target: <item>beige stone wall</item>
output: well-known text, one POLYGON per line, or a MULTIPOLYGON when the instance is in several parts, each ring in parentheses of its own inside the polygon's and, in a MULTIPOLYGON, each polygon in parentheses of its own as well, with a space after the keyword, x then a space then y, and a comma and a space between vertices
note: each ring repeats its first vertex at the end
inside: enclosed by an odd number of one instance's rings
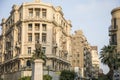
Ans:
POLYGON ((72 44, 72 60, 71 61, 72 67, 74 70, 77 66, 79 68, 79 72, 78 72, 81 76, 85 78, 86 77, 88 76, 85 74, 91 73, 89 71, 90 71, 91 65, 91 58, 90 47, 89 43, 88 43, 86 38, 83 33, 82 30, 78 30, 74 32, 76 33, 72 35, 72 42, 71 40, 72 44), (87 72, 86 70, 87 68, 87 72), (89 70, 88 69, 89 67, 89 70))
POLYGON ((99 67, 100 65, 100 60, 99 59, 97 46, 91 46, 91 50, 92 62, 92 76, 96 78, 98 78, 99 67))
POLYGON ((35 49, 35 36, 36 32, 38 34, 39 32, 39 41, 42 45, 42 47, 46 47, 46 51, 45 53, 48 58, 46 66, 50 66, 50 69, 54 71, 59 71, 65 69, 69 69, 70 67, 71 46, 71 39, 70 32, 72 25, 71 27, 71 22, 65 19, 63 14, 62 9, 60 6, 56 7, 54 7, 50 4, 45 3, 41 2, 35 1, 36 2, 24 3, 20 6, 15 5, 12 7, 11 14, 6 20, 2 21, 2 37, 0 41, 4 42, 0 45, 3 45, 1 54, 3 55, 6 51, 5 56, 0 56, 3 60, 2 61, 3 64, 2 65, 0 64, 1 67, 4 68, 1 72, 3 74, 4 72, 8 72, 5 74, 6 78, 13 80, 17 80, 16 79, 12 79, 10 78, 14 76, 18 78, 23 74, 25 74, 22 76, 30 75, 28 70, 25 69, 29 68, 31 68, 27 66, 27 61, 31 59, 32 54, 35 49), (46 33, 46 42, 42 42, 42 33, 46 33), (35 30, 35 24, 39 24, 40 26, 40 30, 38 31, 35 30), (32 34, 32 40, 30 43, 28 40, 28 35, 31 34, 32 34), (29 31, 28 28, 28 24, 32 24, 32 31, 29 31), (40 9, 40 13, 38 14, 41 16, 36 16, 36 9, 40 9), (41 15, 45 14, 41 11, 44 9, 46 10, 46 17, 44 17, 41 15), (46 31, 43 31, 42 24, 46 24, 46 31), (28 47, 31 47, 31 54, 28 54, 28 47), (6 46, 7 46, 11 49, 10 50, 6 50, 6 46), (5 42, 10 42, 10 45, 6 45, 8 44, 5 42), (24 72, 22 72, 23 69, 27 70, 24 72), (30 9, 32 9, 32 13, 30 13, 30 9), (13 68, 12 72, 9 71, 11 71, 11 67, 13 68), (10 72, 12 74, 7 74, 10 72), (20 73, 22 73, 21 74, 17 74, 20 73), (15 74, 13 73, 16 72, 15 74))
MULTIPOLYGON (((111 12, 112 17, 111 22, 111 26, 112 30, 110 31, 109 29, 109 34, 113 34, 108 36, 110 36, 110 39, 112 39, 113 36, 116 35, 116 41, 115 39, 116 43, 114 46, 116 46, 116 50, 118 55, 120 51, 120 7, 117 8, 114 8, 111 12), (116 18, 116 29, 114 29, 115 21, 116 18)), ((120 58, 119 54, 117 57, 120 58)), ((111 42, 112 42, 113 41, 111 41, 111 42)), ((119 67, 119 69, 120 69, 120 68, 119 67)))
POLYGON ((116 33, 117 37, 117 52, 119 52, 120 50, 120 35, 119 37, 120 31, 120 8, 119 7, 114 9, 113 9, 111 13, 112 14, 112 18, 111 22, 112 20, 111 24, 114 25, 114 19, 116 18, 117 31, 113 33, 116 33))

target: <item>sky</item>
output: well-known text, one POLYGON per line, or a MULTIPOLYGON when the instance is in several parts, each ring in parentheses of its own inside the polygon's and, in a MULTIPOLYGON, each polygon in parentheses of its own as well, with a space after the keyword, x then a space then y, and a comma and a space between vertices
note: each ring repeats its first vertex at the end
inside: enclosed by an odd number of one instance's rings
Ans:
MULTIPOLYGON (((98 46, 98 52, 100 52, 100 50, 104 45, 108 45, 109 43, 108 28, 111 24, 111 10, 115 8, 120 6, 120 0, 40 0, 43 2, 50 3, 54 5, 55 6, 61 6, 64 14, 64 17, 72 22, 72 26, 71 33, 74 33, 75 30, 77 30, 81 29, 86 37, 89 43, 94 46, 94 45, 98 46)), ((0 24, 3 17, 4 18, 8 18, 9 15, 12 8, 13 4, 17 4, 20 5, 24 2, 31 2, 34 0, 0 0, 0 24)), ((107 73, 109 71, 108 67, 101 64, 100 67, 101 68, 103 69, 104 73, 107 73)))

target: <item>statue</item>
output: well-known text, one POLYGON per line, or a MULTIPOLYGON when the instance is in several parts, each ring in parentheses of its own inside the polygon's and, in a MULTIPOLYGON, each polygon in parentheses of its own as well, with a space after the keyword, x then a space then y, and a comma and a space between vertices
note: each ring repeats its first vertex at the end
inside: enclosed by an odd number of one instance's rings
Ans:
POLYGON ((46 60, 46 56, 44 52, 42 50, 42 46, 39 42, 38 40, 35 45, 35 49, 32 57, 32 60, 39 59, 41 59, 45 61, 46 60))
POLYGON ((41 43, 40 45, 38 40, 36 44, 35 43, 35 48, 38 49, 42 50, 41 49, 41 43))
POLYGON ((35 45, 35 54, 34 54, 36 58, 39 58, 40 57, 42 52, 41 47, 41 45, 38 40, 37 43, 35 45))

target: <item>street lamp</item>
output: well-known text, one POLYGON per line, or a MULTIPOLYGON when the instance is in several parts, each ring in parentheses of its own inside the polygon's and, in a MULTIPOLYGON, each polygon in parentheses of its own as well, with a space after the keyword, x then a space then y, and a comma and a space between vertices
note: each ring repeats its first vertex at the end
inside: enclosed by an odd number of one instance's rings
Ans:
POLYGON ((47 68, 48 74, 49 75, 50 66, 48 64, 47 68))

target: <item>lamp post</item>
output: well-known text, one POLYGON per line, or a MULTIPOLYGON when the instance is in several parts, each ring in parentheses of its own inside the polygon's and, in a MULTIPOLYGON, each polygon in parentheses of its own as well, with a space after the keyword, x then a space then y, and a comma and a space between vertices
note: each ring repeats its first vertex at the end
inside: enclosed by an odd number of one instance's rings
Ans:
POLYGON ((50 67, 49 64, 47 67, 48 73, 49 76, 50 67))

